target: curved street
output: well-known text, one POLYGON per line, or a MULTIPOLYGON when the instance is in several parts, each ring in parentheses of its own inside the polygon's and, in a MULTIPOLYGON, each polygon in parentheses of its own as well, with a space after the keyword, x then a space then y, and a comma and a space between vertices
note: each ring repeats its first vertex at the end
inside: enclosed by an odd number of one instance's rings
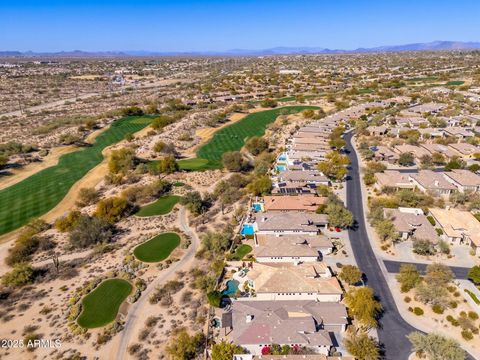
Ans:
POLYGON ((189 236, 192 242, 181 259, 173 264, 159 275, 147 288, 142 294, 138 301, 132 304, 125 319, 125 325, 123 330, 120 334, 120 339, 112 358, 119 360, 126 359, 128 353, 127 349, 134 332, 137 321, 144 321, 145 319, 141 318, 139 313, 148 300, 150 294, 157 286, 165 282, 179 270, 187 268, 189 263, 195 259, 195 254, 197 251, 200 244, 200 240, 194 231, 188 226, 188 220, 185 208, 181 207, 179 211, 179 220, 181 229, 189 236))
POLYGON ((398 310, 384 275, 371 246, 366 230, 361 185, 360 170, 355 151, 351 143, 352 133, 345 134, 345 139, 347 143, 346 147, 351 163, 347 181, 347 206, 352 213, 357 222, 356 229, 349 229, 349 236, 356 261, 359 267, 365 274, 367 279, 367 283, 374 291, 383 306, 384 311, 380 320, 380 325, 378 329, 379 340, 383 348, 384 354, 384 358, 391 360, 407 360, 411 352, 411 343, 406 337, 410 332, 417 330, 408 324, 402 317, 398 310))

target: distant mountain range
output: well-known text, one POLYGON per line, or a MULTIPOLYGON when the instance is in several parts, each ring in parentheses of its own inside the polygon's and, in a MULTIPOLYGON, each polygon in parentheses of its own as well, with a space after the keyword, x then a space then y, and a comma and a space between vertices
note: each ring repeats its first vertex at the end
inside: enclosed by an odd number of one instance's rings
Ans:
POLYGON ((0 51, 0 57, 74 57, 78 58, 93 57, 119 57, 138 56, 143 57, 166 56, 255 56, 309 54, 331 54, 364 53, 399 52, 414 51, 438 51, 467 50, 480 49, 480 42, 439 41, 425 43, 416 43, 401 45, 376 47, 370 48, 359 48, 352 50, 332 49, 317 47, 276 47, 272 48, 255 50, 247 49, 234 49, 223 51, 203 51, 181 52, 132 51, 118 51, 90 52, 78 50, 71 51, 51 52, 40 52, 0 51))

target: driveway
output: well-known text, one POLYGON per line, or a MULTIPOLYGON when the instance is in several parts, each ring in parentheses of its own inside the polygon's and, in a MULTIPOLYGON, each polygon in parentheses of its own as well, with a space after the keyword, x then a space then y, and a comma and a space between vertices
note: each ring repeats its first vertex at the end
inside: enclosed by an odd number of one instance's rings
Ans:
POLYGON ((191 262, 195 260, 195 254, 199 247, 200 242, 198 237, 194 231, 189 226, 186 211, 184 207, 181 207, 179 211, 179 220, 181 229, 191 238, 192 242, 183 257, 178 261, 172 264, 169 268, 164 271, 160 272, 159 276, 152 282, 142 294, 138 301, 131 305, 126 316, 124 329, 120 334, 119 342, 111 358, 122 360, 127 358, 127 348, 134 334, 135 327, 138 321, 143 322, 145 319, 141 315, 141 309, 147 302, 150 295, 155 289, 157 286, 169 280, 179 270, 187 268, 191 262))

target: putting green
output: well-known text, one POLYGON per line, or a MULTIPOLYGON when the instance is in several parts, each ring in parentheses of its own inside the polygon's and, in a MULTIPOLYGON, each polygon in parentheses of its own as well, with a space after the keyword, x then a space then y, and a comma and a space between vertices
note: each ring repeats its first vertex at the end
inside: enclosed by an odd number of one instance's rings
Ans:
POLYGON ((79 325, 85 328, 95 328, 103 326, 115 320, 120 306, 132 291, 132 286, 128 281, 121 279, 108 279, 99 284, 92 292, 84 297, 82 301, 82 311, 77 321, 79 325))
POLYGON ((43 215, 53 208, 65 197, 72 185, 82 178, 89 171, 103 160, 102 152, 105 148, 122 140, 126 134, 137 132, 150 124, 152 117, 145 116, 143 117, 127 117, 113 122, 109 128, 97 137, 92 146, 61 156, 57 165, 45 169, 20 182, 0 191, 0 235, 16 229, 26 224, 29 220, 43 215))
POLYGON ((233 124, 220 129, 216 132, 211 140, 201 147, 196 152, 197 158, 184 160, 180 161, 178 165, 186 167, 190 164, 194 164, 198 167, 197 170, 201 170, 214 168, 222 168, 222 158, 224 153, 230 151, 237 151, 241 149, 249 138, 255 136, 264 136, 267 125, 275 121, 278 116, 283 114, 287 115, 297 113, 307 109, 319 109, 315 106, 287 106, 285 107, 277 108, 249 114, 241 120, 233 124), (189 163, 182 164, 182 161, 189 161, 189 163))
POLYGON ((177 204, 181 197, 174 195, 165 196, 161 197, 156 201, 141 208, 136 214, 136 215, 140 217, 144 217, 160 215, 164 215, 170 213, 175 205, 177 204))
POLYGON ((237 247, 233 255, 232 259, 235 260, 239 261, 243 259, 246 255, 252 251, 252 247, 249 245, 245 244, 241 244, 241 245, 237 247))
POLYGON ((176 233, 171 232, 169 233, 164 233, 160 234, 153 238, 139 245, 135 248, 133 252, 135 257, 139 260, 143 262, 153 263, 154 262, 159 262, 167 258, 171 253, 180 243, 180 236, 176 233))

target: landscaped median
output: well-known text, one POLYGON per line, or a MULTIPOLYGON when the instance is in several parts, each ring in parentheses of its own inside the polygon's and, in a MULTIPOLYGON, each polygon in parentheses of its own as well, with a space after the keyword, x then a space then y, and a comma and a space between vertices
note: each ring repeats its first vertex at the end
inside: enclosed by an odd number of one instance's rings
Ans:
POLYGON ((177 233, 171 232, 160 234, 153 238, 139 245, 135 248, 133 252, 136 258, 142 262, 153 263, 162 261, 168 257, 176 247, 180 244, 181 238, 177 233))
POLYGON ((121 279, 116 278, 106 280, 101 283, 90 293, 83 298, 82 303, 82 311, 77 320, 78 324, 84 328, 97 328, 106 325, 115 320, 119 309, 121 305, 132 291, 132 285, 128 281, 121 279))

